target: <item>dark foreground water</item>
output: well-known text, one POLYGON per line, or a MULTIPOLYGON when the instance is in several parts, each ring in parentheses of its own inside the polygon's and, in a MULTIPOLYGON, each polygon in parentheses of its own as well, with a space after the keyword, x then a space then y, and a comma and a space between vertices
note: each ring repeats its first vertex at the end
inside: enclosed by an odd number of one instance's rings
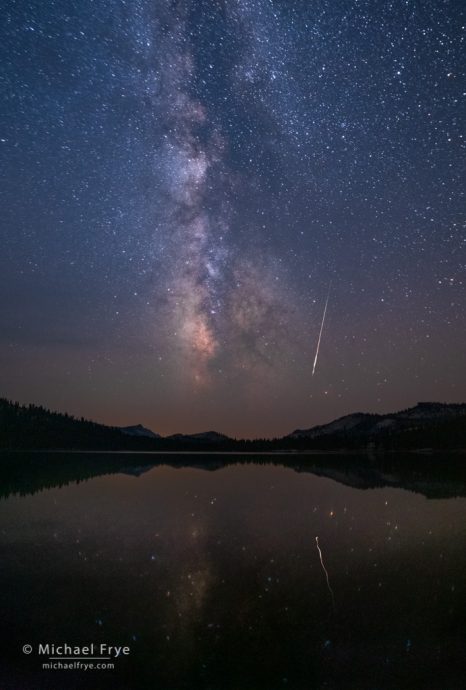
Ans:
POLYGON ((326 459, 258 458, 261 464, 244 463, 244 458, 192 458, 197 467, 188 467, 189 457, 167 459, 174 467, 154 456, 35 456, 14 459, 3 473, 0 506, 0 690, 42 690, 124 688, 243 690, 371 688, 453 690, 466 688, 466 505, 464 473, 423 473, 418 466, 408 472, 368 466, 369 460, 326 459), (104 644, 130 647, 129 656, 114 659, 114 670, 44 670, 42 665, 53 652, 39 656, 38 644, 104 644), (20 651, 25 644, 32 645, 31 655, 20 651), (292 468, 280 465, 295 460, 292 468))

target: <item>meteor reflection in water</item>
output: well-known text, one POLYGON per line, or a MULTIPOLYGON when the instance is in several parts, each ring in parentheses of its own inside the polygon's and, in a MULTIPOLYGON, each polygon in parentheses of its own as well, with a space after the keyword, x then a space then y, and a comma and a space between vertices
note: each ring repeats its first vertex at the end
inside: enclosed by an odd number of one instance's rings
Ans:
POLYGON ((316 544, 318 552, 319 552, 320 562, 326 578, 327 587, 331 596, 332 604, 333 611, 335 612, 335 600, 333 591, 330 585, 328 572, 327 571, 324 564, 323 559, 322 553, 319 544, 319 539, 317 535, 316 537, 316 544))

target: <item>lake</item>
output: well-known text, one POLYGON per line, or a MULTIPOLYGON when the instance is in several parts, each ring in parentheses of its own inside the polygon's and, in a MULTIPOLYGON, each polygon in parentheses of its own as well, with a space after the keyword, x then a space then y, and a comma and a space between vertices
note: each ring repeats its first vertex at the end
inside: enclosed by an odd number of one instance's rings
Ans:
POLYGON ((463 467, 447 471, 444 459, 418 459, 408 468, 402 459, 380 466, 369 458, 284 457, 112 455, 108 454, 16 455, 4 459, 0 508, 1 690, 42 690, 122 688, 230 690, 410 688, 455 690, 466 687, 466 479, 463 467), (114 669, 42 669, 49 657, 62 658, 49 647, 47 654, 39 654, 39 644, 77 646, 94 645, 94 656, 102 656, 100 644, 129 647, 129 653, 111 659, 114 669), (25 644, 32 646, 31 654, 21 652, 25 644))

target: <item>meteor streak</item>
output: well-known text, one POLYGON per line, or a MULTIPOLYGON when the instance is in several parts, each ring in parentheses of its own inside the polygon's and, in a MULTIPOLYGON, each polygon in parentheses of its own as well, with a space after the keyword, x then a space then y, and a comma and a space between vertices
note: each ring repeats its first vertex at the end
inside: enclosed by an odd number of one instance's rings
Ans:
POLYGON ((317 535, 316 538, 316 544, 318 552, 319 552, 320 562, 326 578, 327 587, 331 596, 332 604, 333 611, 335 612, 335 603, 334 594, 329 581, 329 576, 324 564, 323 559, 322 553, 319 544, 319 539, 317 535))
POLYGON ((329 298, 330 295, 331 283, 330 283, 325 304, 319 335, 313 366, 312 373, 313 377, 316 369, 319 352, 322 334, 326 315, 329 298))

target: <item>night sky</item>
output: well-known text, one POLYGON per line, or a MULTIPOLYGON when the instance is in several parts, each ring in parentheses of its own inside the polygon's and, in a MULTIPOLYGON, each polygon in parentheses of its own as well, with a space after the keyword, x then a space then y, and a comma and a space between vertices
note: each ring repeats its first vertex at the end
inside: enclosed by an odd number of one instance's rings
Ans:
POLYGON ((1 253, 0 394, 22 402, 32 402, 111 424, 141 423, 162 434, 214 430, 238 436, 279 435, 356 411, 390 411, 428 400, 457 402, 466 400, 465 197, 464 129, 466 96, 465 63, 466 8, 462 0, 42 0, 2 2, 0 41, 1 253), (314 376, 313 366, 327 296, 328 304, 314 376))

